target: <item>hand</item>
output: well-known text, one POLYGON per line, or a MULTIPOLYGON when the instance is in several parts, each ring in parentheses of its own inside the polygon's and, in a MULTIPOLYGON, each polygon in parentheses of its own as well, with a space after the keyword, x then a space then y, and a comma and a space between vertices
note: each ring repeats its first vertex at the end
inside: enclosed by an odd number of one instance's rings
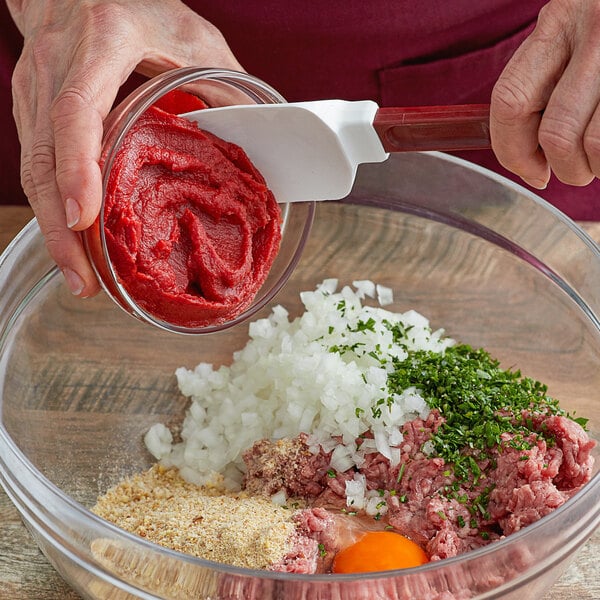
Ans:
POLYGON ((491 105, 491 128, 492 146, 501 164, 536 188, 545 189, 552 172, 564 183, 583 187, 600 175, 600 82, 598 78, 600 67, 600 3, 596 0, 551 0, 540 12, 536 28, 516 52, 500 77, 493 91, 491 105))
POLYGON ((83 248, 79 232, 91 225, 99 212, 102 191, 99 163, 104 120, 111 108, 120 87, 134 70, 150 76, 181 66, 208 66, 242 70, 220 33, 209 23, 194 13, 178 0, 44 0, 8 0, 9 9, 24 38, 24 49, 15 69, 13 79, 14 114, 21 144, 21 177, 23 186, 36 216, 50 254, 62 271, 72 292, 82 297, 91 296, 99 290, 99 285, 83 248))

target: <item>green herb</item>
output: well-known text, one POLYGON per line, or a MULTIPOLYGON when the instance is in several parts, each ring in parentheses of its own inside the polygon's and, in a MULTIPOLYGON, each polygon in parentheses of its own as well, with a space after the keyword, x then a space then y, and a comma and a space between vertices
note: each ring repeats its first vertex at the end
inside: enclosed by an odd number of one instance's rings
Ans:
POLYGON ((336 473, 334 469, 329 469, 327 472, 327 476, 330 478, 336 478, 336 473))
POLYGON ((320 543, 318 545, 319 554, 321 558, 324 558, 327 554, 324 544, 320 543))
POLYGON ((376 322, 374 318, 370 317, 367 321, 358 321, 358 322, 355 328, 351 329, 351 331, 355 332, 368 331, 375 332, 375 326, 376 322))
MULTIPOLYGON (((415 386, 423 396, 430 408, 438 410, 445 420, 431 439, 436 453, 454 468, 455 475, 459 481, 469 481, 475 486, 483 476, 479 462, 490 459, 489 451, 502 443, 502 435, 509 432, 512 436, 511 442, 524 450, 532 446, 528 439, 532 434, 544 435, 535 431, 533 421, 528 417, 522 418, 523 413, 538 412, 546 414, 564 414, 558 406, 558 402, 547 395, 547 387, 540 382, 522 376, 520 372, 501 369, 497 360, 493 358, 484 349, 475 349, 465 344, 459 344, 439 353, 428 351, 414 351, 404 360, 394 360, 394 370, 388 377, 388 385, 391 394, 400 393, 408 387, 415 386)), ((402 339, 406 336, 406 331, 394 325, 391 329, 395 337, 402 339)))
POLYGON ((400 483, 403 477, 406 467, 406 463, 402 463, 400 467, 396 482, 399 483, 400 483))
POLYGON ((584 430, 586 430, 589 419, 581 417, 576 417, 578 418, 572 418, 572 420, 579 424, 584 430))
POLYGON ((465 526, 465 521, 464 519, 460 514, 457 518, 457 522, 460 528, 464 528, 465 526))
POLYGON ((406 326, 402 323, 396 323, 392 325, 389 321, 384 321, 384 325, 392 332, 393 340, 395 344, 405 347, 405 343, 408 339, 408 333, 413 327, 412 325, 406 326))
POLYGON ((330 353, 334 353, 343 354, 350 352, 355 354, 359 347, 364 346, 364 343, 358 342, 353 343, 355 344, 349 344, 333 345, 328 349, 330 353))

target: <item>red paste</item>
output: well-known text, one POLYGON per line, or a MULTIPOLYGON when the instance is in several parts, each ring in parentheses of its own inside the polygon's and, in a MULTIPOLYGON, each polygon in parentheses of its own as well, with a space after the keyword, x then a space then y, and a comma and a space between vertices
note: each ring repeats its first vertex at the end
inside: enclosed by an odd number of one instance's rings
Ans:
POLYGON ((220 324, 237 316, 250 305, 267 276, 280 245, 280 209, 264 180, 242 149, 198 128, 195 124, 153 106, 141 116, 126 136, 113 163, 106 193, 104 221, 108 252, 119 279, 129 294, 145 311, 166 322, 184 327, 201 327, 220 324))

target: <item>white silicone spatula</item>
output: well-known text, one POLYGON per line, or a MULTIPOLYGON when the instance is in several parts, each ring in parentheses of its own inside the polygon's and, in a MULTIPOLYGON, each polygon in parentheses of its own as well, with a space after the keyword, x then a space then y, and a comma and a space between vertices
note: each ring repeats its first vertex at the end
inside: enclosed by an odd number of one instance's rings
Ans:
POLYGON ((381 108, 373 101, 326 100, 297 103, 230 106, 196 111, 181 115, 198 123, 199 127, 242 147, 259 170, 279 202, 287 202, 341 199, 350 193, 359 164, 385 161, 390 152, 423 151, 450 151, 489 148, 489 105, 468 105, 401 108, 381 108))

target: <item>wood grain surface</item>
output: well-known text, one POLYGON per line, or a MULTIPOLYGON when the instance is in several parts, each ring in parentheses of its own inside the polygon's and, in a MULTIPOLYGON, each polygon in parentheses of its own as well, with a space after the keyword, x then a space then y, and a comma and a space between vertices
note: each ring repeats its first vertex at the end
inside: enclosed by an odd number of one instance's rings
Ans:
MULTIPOLYGON (((38 549, 6 494, 0 489, 0 599, 13 600, 77 600, 81 598, 61 579, 38 549)), ((600 598, 600 565, 598 559, 600 555, 600 530, 598 530, 577 555, 570 567, 542 600, 592 600, 600 598)), ((0 206, 0 249, 1 251, 18 232, 32 217, 31 211, 25 207, 0 206)), ((581 224, 596 240, 600 240, 600 223, 581 224)))

